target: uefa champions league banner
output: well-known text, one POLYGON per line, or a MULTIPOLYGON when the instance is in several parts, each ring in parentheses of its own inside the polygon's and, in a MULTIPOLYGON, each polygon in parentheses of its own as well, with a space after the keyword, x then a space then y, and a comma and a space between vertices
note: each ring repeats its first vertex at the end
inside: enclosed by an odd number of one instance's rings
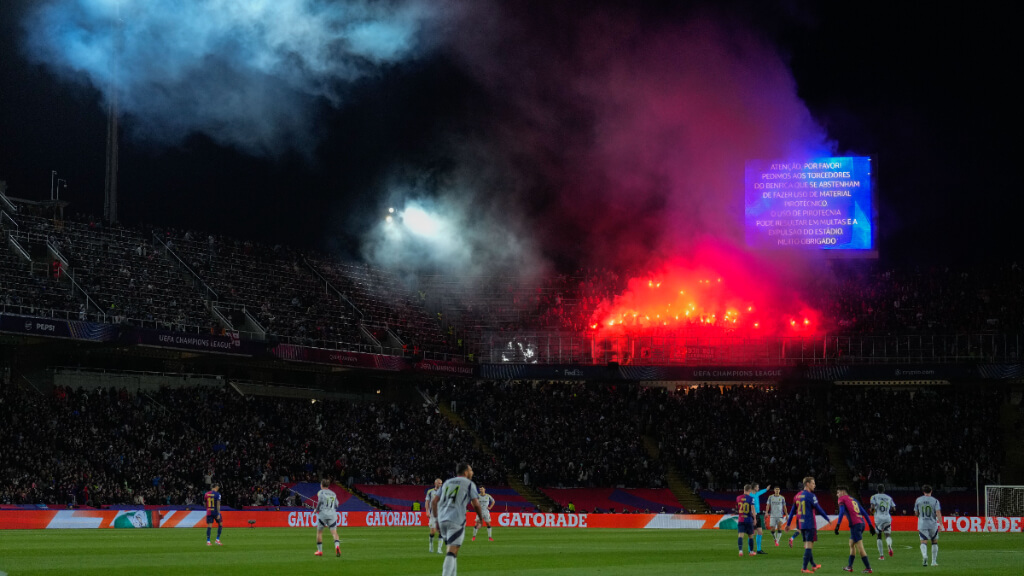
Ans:
MULTIPOLYGON (((95 510, 0 510, 0 529, 87 529, 110 528, 206 528, 206 515, 204 510, 131 510, 127 511, 95 510)), ((491 514, 492 524, 496 528, 637 529, 714 529, 734 532, 736 528, 736 515, 642 514, 566 514, 504 512, 491 514)), ((311 511, 222 511, 223 526, 227 528, 271 527, 286 528, 314 528, 317 524, 317 514, 311 511)), ((428 527, 427 516, 424 512, 375 511, 371 512, 338 512, 339 527, 428 527)), ((943 517, 943 531, 957 533, 1022 533, 1024 517, 943 517)), ((895 532, 917 532, 917 518, 910 516, 894 516, 892 527, 895 532)), ((818 517, 819 531, 826 531, 834 527, 835 516, 828 521, 818 517)), ((474 524, 477 516, 471 512, 467 514, 467 524, 474 524)))
POLYGON ((232 335, 206 334, 147 329, 129 328, 122 331, 122 340, 127 344, 151 347, 167 348, 221 354, 252 356, 266 352, 266 345, 261 342, 242 340, 232 335))

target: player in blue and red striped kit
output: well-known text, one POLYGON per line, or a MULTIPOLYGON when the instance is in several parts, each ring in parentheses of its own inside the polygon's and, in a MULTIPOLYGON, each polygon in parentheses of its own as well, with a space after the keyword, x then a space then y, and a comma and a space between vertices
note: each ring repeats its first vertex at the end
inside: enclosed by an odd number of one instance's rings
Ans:
POLYGON ((219 492, 219 483, 213 483, 210 490, 204 494, 204 503, 206 507, 207 539, 207 545, 210 546, 211 527, 215 520, 218 526, 216 541, 217 546, 221 545, 220 537, 222 530, 222 518, 220 508, 221 495, 219 492))
MULTIPOLYGON (((813 544, 817 539, 817 526, 815 516, 816 510, 826 521, 830 521, 827 512, 822 508, 813 492, 816 486, 815 479, 807 476, 803 481, 804 490, 800 492, 794 497, 792 506, 786 523, 786 529, 788 530, 793 518, 798 515, 798 526, 804 542, 804 552, 802 573, 811 573, 820 568, 821 564, 816 564, 813 558, 813 544)), ((796 534, 789 539, 791 548, 796 534)))
POLYGON ((749 551, 751 556, 756 555, 754 548, 754 530, 755 520, 754 499, 751 493, 752 488, 750 484, 746 484, 743 489, 743 494, 737 497, 736 501, 738 537, 739 556, 743 556, 743 535, 747 534, 749 551))
POLYGON ((876 531, 875 527, 866 509, 855 499, 849 496, 847 486, 838 486, 837 493, 839 508, 839 514, 834 533, 838 535, 843 518, 847 516, 850 529, 849 549, 850 553, 848 565, 842 569, 847 572, 852 572, 856 552, 858 551, 865 566, 863 573, 873 573, 863 543, 863 532, 866 527, 870 527, 870 531, 873 536, 876 531))

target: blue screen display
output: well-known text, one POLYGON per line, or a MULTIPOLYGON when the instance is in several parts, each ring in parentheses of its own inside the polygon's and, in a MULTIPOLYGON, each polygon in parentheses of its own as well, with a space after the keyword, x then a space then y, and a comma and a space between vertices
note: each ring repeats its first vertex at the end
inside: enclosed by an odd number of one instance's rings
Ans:
POLYGON ((745 235, 748 248, 763 249, 870 250, 874 250, 874 221, 872 189, 872 163, 870 157, 835 157, 795 161, 773 161, 751 160, 745 164, 745 235))

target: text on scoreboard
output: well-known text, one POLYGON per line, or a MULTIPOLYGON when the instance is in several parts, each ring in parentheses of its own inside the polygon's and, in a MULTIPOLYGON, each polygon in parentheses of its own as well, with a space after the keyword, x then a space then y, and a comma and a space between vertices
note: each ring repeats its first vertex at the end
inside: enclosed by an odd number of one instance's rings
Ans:
POLYGON ((834 157, 799 161, 773 161, 747 160, 745 172, 745 234, 748 247, 762 249, 875 250, 872 178, 872 162, 870 157, 834 157))

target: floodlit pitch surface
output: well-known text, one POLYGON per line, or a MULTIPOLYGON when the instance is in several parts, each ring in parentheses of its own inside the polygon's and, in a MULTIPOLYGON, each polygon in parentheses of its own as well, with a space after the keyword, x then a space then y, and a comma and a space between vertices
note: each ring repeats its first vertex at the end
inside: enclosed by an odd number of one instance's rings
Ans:
MULTIPOLYGON (((403 528, 341 529, 342 558, 335 557, 328 533, 324 557, 315 557, 315 531, 290 528, 224 530, 222 547, 206 547, 204 529, 112 530, 48 530, 0 531, 0 571, 13 576, 70 574, 79 575, 233 575, 274 574, 441 575, 442 556, 427 552, 427 530, 403 528)), ((476 542, 466 540, 459 557, 460 576, 514 574, 545 576, 675 575, 799 574, 802 551, 797 540, 796 548, 774 547, 770 536, 765 537, 768 555, 738 558, 735 532, 711 530, 513 529, 495 529, 495 542, 478 537, 476 542)), ((923 568, 915 533, 897 533, 895 540, 896 555, 881 562, 870 556, 876 574, 936 574, 1019 575, 1024 573, 1024 534, 942 534, 938 567, 923 568)), ((847 534, 822 533, 815 549, 815 559, 824 566, 818 574, 839 574, 847 559, 847 534)), ((873 538, 866 540, 870 552, 877 553, 873 538)), ((854 569, 858 574, 863 568, 858 558, 854 569)))

